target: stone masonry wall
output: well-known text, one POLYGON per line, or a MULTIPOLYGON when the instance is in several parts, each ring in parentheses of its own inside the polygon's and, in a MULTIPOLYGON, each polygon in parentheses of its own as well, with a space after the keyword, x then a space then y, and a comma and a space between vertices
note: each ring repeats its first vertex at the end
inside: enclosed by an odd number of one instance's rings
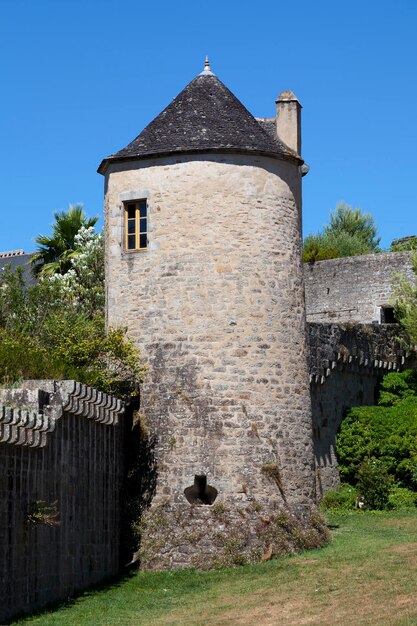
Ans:
POLYGON ((307 321, 313 322, 341 323, 350 321, 367 324, 376 321, 381 322, 381 306, 390 305, 393 290, 392 286, 393 274, 398 273, 404 274, 409 280, 414 280, 415 276, 412 270, 409 252, 398 252, 376 254, 328 260, 304 264, 304 276, 305 280, 307 321))
POLYGON ((208 484, 218 490, 216 502, 241 507, 255 500, 272 509, 286 502, 310 501, 314 494, 314 475, 305 333, 304 295, 300 254, 300 197, 301 175, 297 166, 262 156, 185 156, 111 165, 106 179, 107 311, 109 325, 127 324, 129 336, 138 343, 151 368, 142 392, 141 415, 153 438, 158 473, 154 506, 166 501, 190 507, 184 496, 184 489, 192 485, 196 475, 207 475, 208 484), (150 228, 148 251, 132 253, 123 251, 123 201, 148 199, 150 228), (263 470, 264 466, 276 466, 284 492, 263 470))
POLYGON ((309 456, 310 420, 304 337, 304 306, 300 259, 299 213, 294 195, 298 182, 287 164, 262 157, 221 157, 164 159, 127 166, 112 166, 106 197, 108 324, 128 324, 129 336, 136 340, 151 368, 142 396, 142 411, 158 436, 157 453, 162 471, 156 497, 183 501, 183 489, 192 484, 195 474, 206 473, 219 491, 219 497, 245 498, 241 485, 246 482, 248 491, 268 495, 269 489, 260 472, 261 463, 280 458, 290 493, 312 493, 309 456), (149 251, 135 253, 123 253, 123 200, 129 198, 147 197, 150 219, 149 251))
POLYGON ((338 467, 335 452, 336 436, 343 418, 350 407, 375 404, 379 384, 382 377, 390 371, 399 370, 413 365, 410 355, 406 352, 398 338, 402 333, 397 325, 349 325, 309 323, 310 371, 314 442, 316 463, 318 498, 328 489, 336 487, 339 483, 338 467))
POLYGON ((120 490, 123 470, 122 443, 121 403, 88 387, 70 382, 58 384, 51 381, 37 381, 21 390, 2 390, 0 397, 0 622, 20 613, 32 611, 56 600, 68 598, 72 593, 117 573, 119 569, 120 490))

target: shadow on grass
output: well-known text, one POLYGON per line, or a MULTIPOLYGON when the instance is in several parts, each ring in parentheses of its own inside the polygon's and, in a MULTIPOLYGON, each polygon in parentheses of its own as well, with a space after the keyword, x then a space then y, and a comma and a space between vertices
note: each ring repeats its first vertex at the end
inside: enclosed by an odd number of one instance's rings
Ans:
POLYGON ((109 591, 120 587, 135 576, 137 572, 137 568, 130 568, 129 571, 125 571, 118 574, 86 588, 75 590, 71 596, 68 596, 66 600, 59 600, 52 602, 37 610, 27 613, 19 613, 13 618, 1 622, 0 626, 23 624, 34 618, 44 615, 57 610, 62 610, 69 609, 82 599, 86 599, 102 591, 109 591))

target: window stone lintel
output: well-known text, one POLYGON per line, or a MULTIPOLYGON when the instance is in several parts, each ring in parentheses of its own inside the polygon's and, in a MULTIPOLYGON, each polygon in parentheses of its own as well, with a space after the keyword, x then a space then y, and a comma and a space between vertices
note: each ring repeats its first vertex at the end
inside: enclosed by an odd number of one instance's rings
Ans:
POLYGON ((136 201, 143 199, 149 200, 151 196, 149 189, 138 188, 136 189, 120 193, 118 197, 120 202, 122 203, 135 200, 136 201))

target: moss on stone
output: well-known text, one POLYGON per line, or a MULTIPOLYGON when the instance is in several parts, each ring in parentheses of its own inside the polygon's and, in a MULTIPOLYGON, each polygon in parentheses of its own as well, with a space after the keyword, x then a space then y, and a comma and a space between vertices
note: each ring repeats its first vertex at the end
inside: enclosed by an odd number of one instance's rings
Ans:
POLYGON ((304 509, 300 511, 285 509, 275 512, 261 514, 258 508, 243 506, 232 507, 222 503, 211 506, 191 506, 162 504, 151 508, 146 512, 140 525, 141 543, 139 553, 141 566, 145 569, 172 569, 180 567, 193 567, 202 570, 224 567, 232 567, 289 554, 294 554, 305 549, 321 547, 329 542, 330 536, 324 520, 318 512, 304 509))

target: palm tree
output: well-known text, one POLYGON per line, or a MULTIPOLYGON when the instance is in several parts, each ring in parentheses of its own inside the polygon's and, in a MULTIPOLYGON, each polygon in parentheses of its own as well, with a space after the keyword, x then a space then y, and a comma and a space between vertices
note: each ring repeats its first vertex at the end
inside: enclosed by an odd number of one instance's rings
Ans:
POLYGON ((69 210, 54 213, 55 222, 52 226, 52 236, 40 235, 34 240, 39 245, 31 260, 33 272, 38 275, 50 276, 57 273, 64 274, 71 268, 71 258, 77 253, 75 250, 75 238, 81 227, 89 228, 95 225, 98 220, 98 216, 89 219, 84 212, 82 203, 74 206, 69 205, 69 210))

